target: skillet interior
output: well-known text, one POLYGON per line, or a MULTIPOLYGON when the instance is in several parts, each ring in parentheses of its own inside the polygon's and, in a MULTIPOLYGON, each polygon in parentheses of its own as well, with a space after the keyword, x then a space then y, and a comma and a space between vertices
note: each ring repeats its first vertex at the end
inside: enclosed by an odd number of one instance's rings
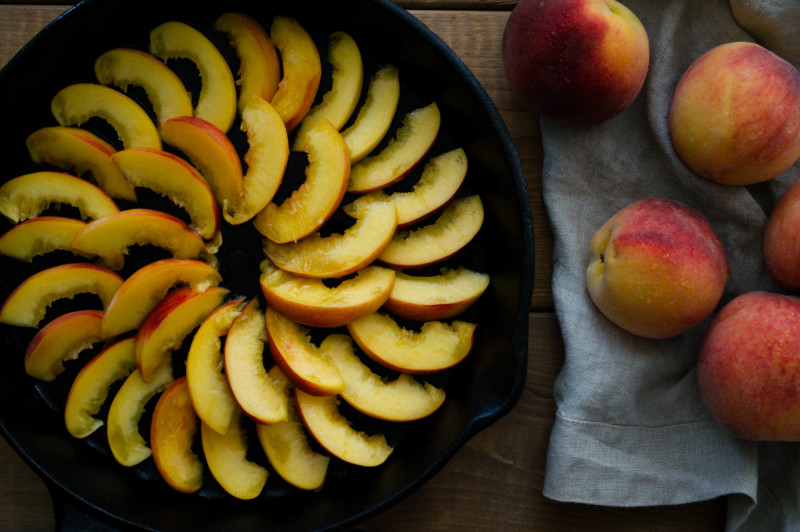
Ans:
MULTIPOLYGON (((442 132, 433 152, 460 146, 466 150, 470 165, 466 193, 480 193, 487 214, 480 236, 457 260, 492 276, 491 286, 465 318, 480 323, 473 352, 463 364, 438 378, 449 396, 442 408, 429 418, 412 424, 372 426, 364 419, 364 427, 385 430, 398 447, 384 466, 369 470, 334 462, 326 486, 317 493, 301 493, 286 486, 273 473, 258 501, 242 502, 225 495, 208 475, 202 491, 190 497, 173 491, 160 479, 151 460, 129 470, 118 465, 105 447, 103 429, 85 441, 72 439, 63 427, 63 400, 81 361, 68 364, 67 372, 53 384, 37 383, 25 375, 21 358, 34 331, 2 326, 3 355, 0 359, 0 426, 6 438, 49 484, 55 497, 73 497, 81 510, 105 514, 133 526, 162 530, 207 528, 234 531, 268 527, 299 530, 337 528, 353 524, 381 510, 413 491, 440 469, 467 439, 507 412, 517 401, 524 385, 527 357, 527 321, 533 274, 532 221, 523 173, 505 127, 487 95, 453 52, 419 22, 389 1, 375 0, 255 2, 233 0, 217 6, 183 0, 157 1, 88 0, 67 12, 28 44, 0 74, 0 146, 5 146, 1 181, 41 168, 30 163, 23 141, 36 128, 54 124, 48 105, 56 91, 73 82, 92 80, 92 61, 103 52, 118 45, 146 49, 148 31, 165 20, 180 20, 208 30, 223 11, 243 11, 267 24, 276 13, 295 17, 315 36, 323 58, 327 34, 340 29, 353 35, 364 56, 367 77, 383 62, 393 61, 401 70, 402 96, 399 114, 435 100, 442 111, 442 132)), ((261 257, 259 235, 248 225, 225 230, 220 258, 224 285, 236 293, 258 296, 257 265, 261 257), (252 270, 252 277, 232 273, 252 270)), ((0 257, 0 296, 4 297, 29 274, 65 257, 38 258, 31 266, 0 257)), ((78 297, 67 303, 57 303, 47 315, 95 303, 78 297)), ((235 68, 236 58, 223 40, 216 40, 235 68)), ((144 250, 140 260, 152 260, 154 250, 144 250)), ((133 256, 122 277, 138 264, 133 256)))

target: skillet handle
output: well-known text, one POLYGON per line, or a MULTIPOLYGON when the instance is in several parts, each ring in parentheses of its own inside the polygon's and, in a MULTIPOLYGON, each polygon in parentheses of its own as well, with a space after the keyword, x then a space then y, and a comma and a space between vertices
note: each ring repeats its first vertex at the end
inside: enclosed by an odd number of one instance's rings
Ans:
POLYGON ((130 532, 131 528, 124 528, 101 515, 86 504, 48 482, 45 482, 53 504, 56 532, 130 532))

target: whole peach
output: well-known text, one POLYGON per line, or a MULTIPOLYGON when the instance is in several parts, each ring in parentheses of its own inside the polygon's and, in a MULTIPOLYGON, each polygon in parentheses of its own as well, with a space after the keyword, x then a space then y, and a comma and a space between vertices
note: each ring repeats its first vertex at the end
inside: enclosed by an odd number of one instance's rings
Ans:
POLYGON ((597 124, 618 115, 632 103, 642 88, 649 66, 649 40, 645 29, 635 14, 615 0, 522 0, 511 13, 505 27, 502 44, 502 52, 506 74, 512 89, 521 102, 537 113, 568 123, 586 125, 597 124))
POLYGON ((681 77, 672 99, 669 117, 669 130, 677 153, 690 169, 706 178, 723 184, 742 185, 766 181, 783 172, 800 157, 800 73, 794 66, 758 44, 745 42, 734 42, 718 46, 706 52, 695 60, 681 77))
POLYGON ((736 297, 721 310, 710 324, 701 346, 698 363, 698 382, 700 394, 710 413, 722 425, 740 437, 751 440, 800 441, 800 322, 800 297, 764 292, 749 292, 736 297))
POLYGON ((798 229, 800 225, 800 181, 791 186, 781 197, 771 212, 766 225, 763 240, 763 255, 768 272, 781 287, 790 292, 800 292, 800 233, 798 229))
POLYGON ((721 298, 724 287, 730 275, 728 261, 720 239, 706 218, 684 203, 669 198, 648 198, 626 206, 609 219, 596 233, 590 243, 590 260, 586 273, 588 289, 591 298, 603 314, 614 323, 633 334, 650 338, 665 338, 677 336, 698 325, 712 313, 721 298))

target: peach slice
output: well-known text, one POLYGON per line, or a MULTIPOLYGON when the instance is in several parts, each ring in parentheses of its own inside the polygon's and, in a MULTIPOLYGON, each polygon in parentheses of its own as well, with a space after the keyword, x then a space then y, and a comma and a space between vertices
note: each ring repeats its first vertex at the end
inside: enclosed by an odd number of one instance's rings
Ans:
POLYGON ((103 421, 96 417, 107 398, 110 387, 113 383, 128 377, 136 368, 133 336, 113 342, 104 348, 83 366, 71 386, 65 406, 64 417, 67 430, 74 438, 86 438, 103 425, 103 421))
POLYGON ((171 59, 183 58, 192 61, 198 69, 201 81, 201 85, 196 106, 193 114, 213 124, 227 134, 236 116, 237 104, 236 84, 230 67, 222 54, 210 39, 196 28, 178 21, 167 21, 150 31, 149 52, 165 62, 171 59))
POLYGON ((331 217, 338 207, 346 191, 350 169, 349 153, 341 136, 328 121, 320 122, 307 132, 308 141, 305 149, 308 156, 308 166, 306 170, 306 179, 281 205, 271 202, 254 218, 254 225, 259 232, 274 242, 281 244, 300 240, 321 228, 331 217))
POLYGON ((24 362, 26 371, 30 376, 43 381, 52 381, 64 371, 64 361, 77 359, 79 354, 101 340, 101 327, 103 312, 95 310, 82 310, 70 312, 56 318, 40 329, 29 344, 25 354, 24 362))
POLYGON ((281 270, 265 259, 261 265, 260 285, 268 305, 291 320, 313 327, 339 327, 377 310, 384 304, 392 292, 395 275, 394 270, 377 266, 368 266, 358 271, 355 277, 345 280, 333 287, 326 286, 322 280, 300 276, 281 270))
POLYGON ((305 116, 313 104, 321 80, 321 62, 318 50, 313 40, 306 30, 294 19, 281 15, 274 17, 270 31, 270 37, 279 54, 283 72, 283 76, 273 97, 271 102, 284 121, 287 131, 291 132, 305 116))
POLYGON ((352 125, 341 132, 350 152, 351 162, 354 164, 370 154, 380 143, 389 131, 398 107, 400 94, 399 71, 395 65, 389 64, 380 68, 371 79, 367 89, 367 95, 352 125))
POLYGON ((380 256, 378 260, 397 268, 415 268, 430 265, 447 259, 459 252, 471 242, 482 226, 484 215, 482 203, 478 194, 454 200, 449 204, 435 222, 410 230, 403 230, 396 232, 392 239, 380 256))
POLYGON ((172 118, 182 116, 192 116, 193 110, 191 96, 178 75, 163 62, 147 52, 130 48, 116 48, 107 51, 98 57, 94 64, 95 76, 102 85, 114 86, 127 93, 129 86, 133 85, 143 88, 153 109, 158 126, 172 118))
POLYGON ((405 422, 421 419, 436 411, 445 400, 445 391, 428 383, 421 383, 407 373, 401 373, 395 380, 385 381, 360 360, 354 351, 352 340, 348 335, 338 334, 330 337, 328 354, 339 370, 345 382, 345 388, 340 395, 349 404, 361 412, 371 417, 396 422, 405 422))
POLYGON ((489 284, 491 278, 488 274, 476 272, 463 267, 455 269, 444 269, 440 275, 430 276, 414 276, 397 271, 394 287, 384 306, 390 312, 400 317, 420 322, 452 318, 468 309, 484 292, 489 284))
POLYGON ((213 124, 196 117, 178 117, 167 121, 160 128, 162 140, 169 145, 179 150, 187 157, 200 173, 214 192, 218 205, 224 209, 229 205, 235 205, 242 193, 243 168, 239 154, 229 138, 213 124))
POLYGON ((287 318, 271 307, 266 308, 266 324, 270 349, 276 363, 295 386, 315 395, 331 395, 341 392, 344 388, 344 383, 337 369, 328 358, 326 354, 325 342, 319 347, 312 343, 309 330, 298 323, 287 318))
MULTIPOLYGON (((270 463, 278 474, 288 483, 300 489, 310 491, 316 490, 322 487, 326 477, 331 457, 315 452, 309 443, 303 423, 294 406, 294 398, 290 403, 288 420, 272 424, 256 424, 256 432, 262 447, 270 463)), ((291 382, 280 370, 279 366, 273 366, 269 372, 272 377, 282 383, 287 391, 291 390, 291 382)))
POLYGON ((150 382, 144 382, 137 368, 125 380, 114 396, 110 406, 107 418, 107 438, 110 449, 117 462, 124 466, 129 467, 135 466, 151 456, 152 452, 139 431, 139 425, 148 402, 167 387, 173 381, 172 368, 168 364, 161 367, 154 377, 150 382))
POLYGON ((147 188, 167 197, 186 211, 191 221, 190 228, 208 241, 220 232, 220 220, 219 211, 214 193, 200 173, 190 164, 181 158, 167 152, 145 148, 124 149, 111 156, 132 186, 147 188))
POLYGON ((471 351, 476 324, 459 321, 454 321, 450 324, 438 321, 430 321, 423 323, 419 331, 404 329, 388 315, 376 312, 348 325, 348 331, 362 350, 375 361, 391 369, 403 372, 418 374, 437 372, 453 367, 462 361, 471 351))
POLYGON ((94 293, 102 300, 103 308, 107 308, 112 298, 123 281, 119 275, 105 267, 88 263, 69 263, 48 268, 32 275, 19 284, 7 297, 0 309, 0 323, 19 326, 36 327, 44 317, 48 306, 59 299, 70 298, 82 293, 94 293))
POLYGON ((332 68, 331 89, 324 94, 321 102, 310 109, 297 130, 293 144, 293 151, 303 151, 308 141, 308 132, 318 123, 324 120, 329 121, 336 130, 341 130, 354 112, 360 99, 363 83, 364 74, 363 63, 360 51, 356 43, 350 35, 341 31, 336 31, 330 35, 327 59, 332 68))
POLYGON ((221 276, 213 266, 199 260, 167 258, 152 262, 138 269, 125 280, 114 295, 106 309, 103 322, 103 334, 106 338, 114 336, 136 329, 143 323, 147 316, 175 285, 187 285, 196 291, 203 291, 221 282, 221 276))
POLYGON ((233 322, 228 332, 224 349, 224 365, 230 387, 237 402, 248 416, 261 423, 272 423, 288 419, 288 398, 282 391, 280 384, 269 376, 265 367, 263 356, 267 333, 264 323, 264 313, 260 310, 258 300, 254 299, 249 302, 240 315, 233 322))
POLYGON ((161 142, 156 125, 144 109, 134 100, 125 94, 105 85, 90 83, 75 83, 60 90, 51 101, 51 112, 58 123, 62 126, 80 126, 95 117, 104 119, 115 131, 124 148, 147 147, 161 150, 161 142))
POLYGON ((76 127, 58 126, 42 127, 30 134, 26 140, 26 146, 33 163, 47 163, 80 176, 85 176, 93 181, 110 196, 115 198, 136 201, 136 193, 110 158, 116 150, 113 146, 90 131, 76 127))
POLYGON ((253 499, 261 493, 269 475, 267 469, 247 458, 247 435, 243 423, 246 419, 242 414, 242 409, 237 406, 234 412, 229 428, 225 434, 220 434, 211 429, 201 421, 201 437, 203 450, 210 472, 224 490, 230 495, 239 499, 248 500, 253 499))
POLYGON ((307 429, 317 442, 327 451, 334 456, 346 462, 363 467, 375 467, 384 463, 393 451, 393 447, 388 444, 384 435, 380 434, 369 435, 354 429, 349 422, 338 410, 339 400, 338 396, 314 396, 295 387, 295 400, 298 411, 307 429))
POLYGON ((240 297, 222 304, 207 317, 194 334, 186 360, 186 375, 193 406, 201 420, 213 430, 221 434, 225 434, 229 426, 236 402, 225 375, 222 370, 224 365, 221 338, 226 336, 234 320, 240 315, 245 303, 244 298, 240 297))
POLYGON ((223 215, 228 223, 236 225, 249 221, 272 200, 283 180, 289 157, 289 144, 287 131, 280 116, 270 103, 260 98, 250 98, 242 113, 241 129, 247 133, 248 149, 243 157, 248 167, 242 182, 242 194, 238 201, 224 206, 223 215))
POLYGON ((170 384, 161 395, 155 407, 151 423, 150 440, 155 465, 161 476, 171 488, 183 493, 194 493, 202 487, 203 465, 199 458, 192 450, 195 435, 199 429, 199 421, 190 400, 186 378, 182 377, 170 384))
MULTIPOLYGON (((419 222, 427 218, 451 201, 460 188, 466 176, 468 163, 464 149, 458 148, 431 158, 427 163, 418 182, 414 185, 412 191, 392 193, 391 197, 397 209, 398 217, 398 228, 402 229, 419 222)), ((348 205, 347 214, 354 216, 360 202, 357 200, 348 205)))
POLYGON ((169 293, 148 315, 137 332, 135 346, 137 366, 144 381, 149 382, 161 366, 170 365, 172 352, 180 347, 187 335, 197 328, 212 311, 221 305, 228 293, 227 289, 215 285, 203 291, 196 291, 188 287, 181 287, 169 293))
POLYGON ((200 258, 216 266, 213 248, 206 244, 201 236, 191 230, 187 224, 178 218, 163 212, 150 209, 128 209, 107 217, 91 222, 78 234, 73 242, 73 247, 81 252, 104 256, 111 254, 126 254, 133 245, 152 245, 172 253, 174 258, 193 259, 200 258))
POLYGON ((240 89, 238 104, 241 113, 251 97, 257 96, 269 102, 277 90, 281 75, 281 67, 277 52, 264 27, 254 18, 246 14, 229 12, 222 15, 215 21, 214 28, 226 36, 237 55, 240 63, 238 84, 240 89))
POLYGON ((0 186, 0 212, 15 223, 36 217, 52 205, 70 205, 78 209, 84 219, 97 220, 118 213, 119 209, 114 201, 98 187, 78 177, 66 173, 49 171, 41 171, 15 177, 0 186))
POLYGON ((264 254, 278 267, 292 273, 307 277, 326 278, 343 277, 355 272, 374 261, 383 251, 393 236, 396 226, 396 210, 388 195, 378 192, 370 195, 370 199, 364 202, 363 209, 359 209, 359 217, 355 224, 340 234, 333 234, 324 238, 318 232, 298 242, 283 244, 276 244, 268 239, 264 240, 264 254))
MULTIPOLYGON (((69 251, 90 258, 94 256, 77 253, 72 246, 75 235, 85 228, 86 222, 77 219, 55 216, 38 216, 16 225, 0 236, 0 254, 22 261, 31 261, 36 257, 58 250, 69 251)), ((105 266, 114 269, 121 269, 124 259, 123 255, 111 255, 100 258, 105 266)))
POLYGON ((362 193, 389 187, 402 179, 421 162, 430 150, 438 136, 441 120, 439 109, 435 102, 410 112, 403 117, 403 122, 385 148, 375 155, 371 155, 352 165, 348 187, 349 192, 362 193))

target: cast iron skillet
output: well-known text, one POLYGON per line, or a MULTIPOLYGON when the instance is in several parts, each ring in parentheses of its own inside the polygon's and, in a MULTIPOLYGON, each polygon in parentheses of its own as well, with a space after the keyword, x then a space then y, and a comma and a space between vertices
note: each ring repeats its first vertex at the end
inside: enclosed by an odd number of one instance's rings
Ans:
MULTIPOLYGON (((331 530, 351 526, 383 510, 414 491, 443 466, 468 439, 510 410, 520 397, 526 376, 528 315, 533 276, 532 220, 524 177, 515 150, 499 114, 478 82, 451 50, 421 23, 388 0, 229 1, 214 3, 185 0, 86 0, 61 16, 34 38, 0 73, 0 146, 4 146, 0 182, 43 167, 30 163, 23 141, 36 128, 55 124, 48 107, 53 94, 69 83, 93 80, 93 59, 112 47, 127 46, 146 49, 148 31, 166 20, 182 20, 208 32, 237 69, 237 59, 225 41, 210 31, 216 17, 228 10, 249 13, 268 26, 274 14, 295 16, 317 40, 323 58, 328 33, 338 29, 352 34, 364 55, 367 77, 386 61, 399 66, 403 94, 398 115, 435 100, 442 111, 442 132, 433 153, 460 146, 466 150, 470 164, 465 193, 480 193, 487 214, 480 235, 455 261, 491 275, 491 285, 478 304, 462 318, 480 323, 473 352, 463 364, 433 380, 446 388, 447 399, 442 408, 429 418, 409 424, 375 424, 348 411, 359 428, 384 431, 397 449, 387 462, 379 468, 360 468, 333 461, 325 487, 316 493, 298 492, 272 474, 262 495, 254 501, 238 501, 225 494, 207 473, 202 491, 192 495, 178 494, 161 481, 151 459, 129 470, 117 464, 108 451, 102 429, 84 441, 70 437, 63 425, 63 404, 73 376, 89 355, 83 354, 53 383, 37 383, 23 372, 23 352, 34 331, 10 327, 0 329, 3 345, 0 361, 0 427, 5 438, 47 484, 53 496, 59 529, 238 530, 331 530)), ((258 297, 257 267, 261 257, 259 235, 248 225, 226 229, 219 257, 225 286, 239 294, 258 297)), ((22 280, 38 269, 76 258, 55 253, 25 265, 0 257, 0 297, 4 297, 22 280)), ((68 302, 58 302, 48 312, 47 320, 67 310, 99 305, 96 300, 80 296, 68 302)), ((142 248, 130 254, 123 277, 143 263, 158 257, 158 251, 142 248)), ((297 168, 287 181, 302 179, 303 161, 294 156, 289 167, 297 168)), ((140 195, 142 204, 170 210, 156 198, 140 195)), ((193 84, 191 67, 176 64, 189 85, 193 84)), ((243 139, 234 126, 233 139, 241 150, 243 139)), ((105 135, 102 122, 85 125, 105 135)))

